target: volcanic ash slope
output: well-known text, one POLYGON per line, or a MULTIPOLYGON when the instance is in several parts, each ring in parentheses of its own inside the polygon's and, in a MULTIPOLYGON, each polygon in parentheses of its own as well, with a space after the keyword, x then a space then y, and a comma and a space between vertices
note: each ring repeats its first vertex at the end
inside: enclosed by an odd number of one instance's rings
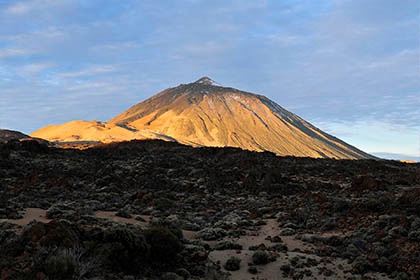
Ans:
POLYGON ((266 97, 215 84, 211 79, 205 77, 193 83, 182 84, 177 87, 167 89, 148 99, 135 105, 106 123, 93 121, 75 121, 60 125, 44 127, 31 135, 53 141, 97 141, 106 142, 136 139, 155 139, 174 140, 184 144, 195 146, 227 146, 258 151, 270 151, 280 155, 319 157, 350 159, 370 158, 373 157, 340 140, 320 130, 296 115, 286 110, 266 97))

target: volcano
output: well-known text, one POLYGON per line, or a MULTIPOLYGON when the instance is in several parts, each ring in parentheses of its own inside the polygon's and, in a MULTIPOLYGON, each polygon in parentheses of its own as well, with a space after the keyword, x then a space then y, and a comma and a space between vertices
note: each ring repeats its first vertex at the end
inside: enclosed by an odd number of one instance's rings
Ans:
POLYGON ((194 146, 234 147, 256 151, 269 151, 281 156, 291 156, 325 158, 354 159, 371 158, 374 157, 321 130, 264 96, 247 92, 232 88, 220 86, 208 77, 204 77, 194 82, 167 89, 142 102, 135 105, 107 122, 91 121, 73 121, 59 125, 48 126, 31 134, 31 136, 57 142, 89 141, 108 142, 138 139, 161 139, 194 146))

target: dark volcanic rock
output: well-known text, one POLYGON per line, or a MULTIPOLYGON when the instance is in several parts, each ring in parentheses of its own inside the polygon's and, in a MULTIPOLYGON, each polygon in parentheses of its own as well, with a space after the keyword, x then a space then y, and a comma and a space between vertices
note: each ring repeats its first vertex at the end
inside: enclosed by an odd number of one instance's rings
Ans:
MULTIPOLYGON (((0 267, 5 279, 29 279, 34 275, 49 277, 65 277, 72 273, 74 278, 103 278, 107 273, 116 279, 127 277, 158 279, 165 273, 166 277, 205 277, 209 266, 208 254, 211 248, 201 240, 219 240, 216 249, 240 249, 237 244, 220 241, 225 237, 232 238, 256 231, 265 223, 264 219, 277 219, 283 235, 298 234, 302 236, 301 240, 313 246, 313 253, 330 258, 343 257, 351 263, 354 273, 382 272, 389 276, 405 275, 412 278, 420 274, 420 187, 420 165, 388 161, 362 160, 357 161, 284 157, 277 157, 270 153, 259 153, 230 148, 193 148, 162 141, 137 141, 109 144, 85 150, 57 149, 35 142, 8 141, 0 144, 0 218, 20 218, 25 208, 35 207, 47 210, 47 217, 54 220, 49 223, 32 222, 20 233, 6 223, 0 223, 0 267), (151 215, 151 226, 166 229, 147 237, 146 229, 122 224, 118 227, 114 223, 94 216, 95 211, 117 211, 117 216, 129 218, 151 215), (181 228, 194 231, 199 240, 191 241, 182 235, 181 228), (167 249, 171 253, 172 259, 160 258, 167 249), (58 275, 54 267, 62 266, 65 275, 58 275), (138 255, 129 248, 135 248, 144 253, 138 255), (81 277, 82 271, 93 271, 81 277)), ((280 236, 267 238, 268 245, 256 245, 251 248, 265 253, 271 258, 274 253, 288 251, 280 236)), ((305 277, 304 267, 313 265, 301 260, 281 268, 285 274, 305 277)), ((314 264, 322 275, 333 273, 319 264, 314 264)))

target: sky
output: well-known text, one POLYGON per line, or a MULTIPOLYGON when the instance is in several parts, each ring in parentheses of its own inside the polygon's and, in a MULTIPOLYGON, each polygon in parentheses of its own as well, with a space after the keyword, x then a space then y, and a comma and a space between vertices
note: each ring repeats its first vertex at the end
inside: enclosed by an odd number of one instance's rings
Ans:
POLYGON ((167 88, 194 81, 203 76, 209 76, 219 84, 264 95, 323 130, 367 152, 389 158, 407 158, 420 160, 420 0, 291 1, 287 0, 144 0, 140 1, 120 0, 0 0, 0 127, 30 133, 49 124, 57 124, 77 119, 106 121, 130 107, 167 88))

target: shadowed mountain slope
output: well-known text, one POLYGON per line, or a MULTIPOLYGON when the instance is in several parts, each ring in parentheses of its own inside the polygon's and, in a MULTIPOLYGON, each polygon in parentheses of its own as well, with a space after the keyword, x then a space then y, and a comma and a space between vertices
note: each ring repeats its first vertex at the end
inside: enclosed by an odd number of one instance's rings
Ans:
POLYGON ((49 144, 47 140, 46 142, 44 139, 37 138, 33 138, 30 136, 18 131, 4 129, 0 129, 0 143, 2 142, 15 141, 15 140, 22 141, 32 140, 36 141, 40 143, 49 144))
POLYGON ((270 151, 280 155, 357 159, 373 157, 322 131, 264 96, 241 91, 233 88, 219 86, 209 78, 205 77, 193 83, 187 84, 182 84, 177 87, 167 89, 144 101, 135 105, 106 123, 96 122, 75 121, 57 126, 50 126, 34 132, 32 136, 40 137, 53 141, 100 141, 105 142, 135 139, 157 139, 174 140, 184 144, 195 146, 228 146, 257 151, 270 151))
POLYGON ((0 129, 0 142, 3 142, 11 140, 17 140, 22 139, 29 138, 31 137, 18 131, 2 129, 0 129))

